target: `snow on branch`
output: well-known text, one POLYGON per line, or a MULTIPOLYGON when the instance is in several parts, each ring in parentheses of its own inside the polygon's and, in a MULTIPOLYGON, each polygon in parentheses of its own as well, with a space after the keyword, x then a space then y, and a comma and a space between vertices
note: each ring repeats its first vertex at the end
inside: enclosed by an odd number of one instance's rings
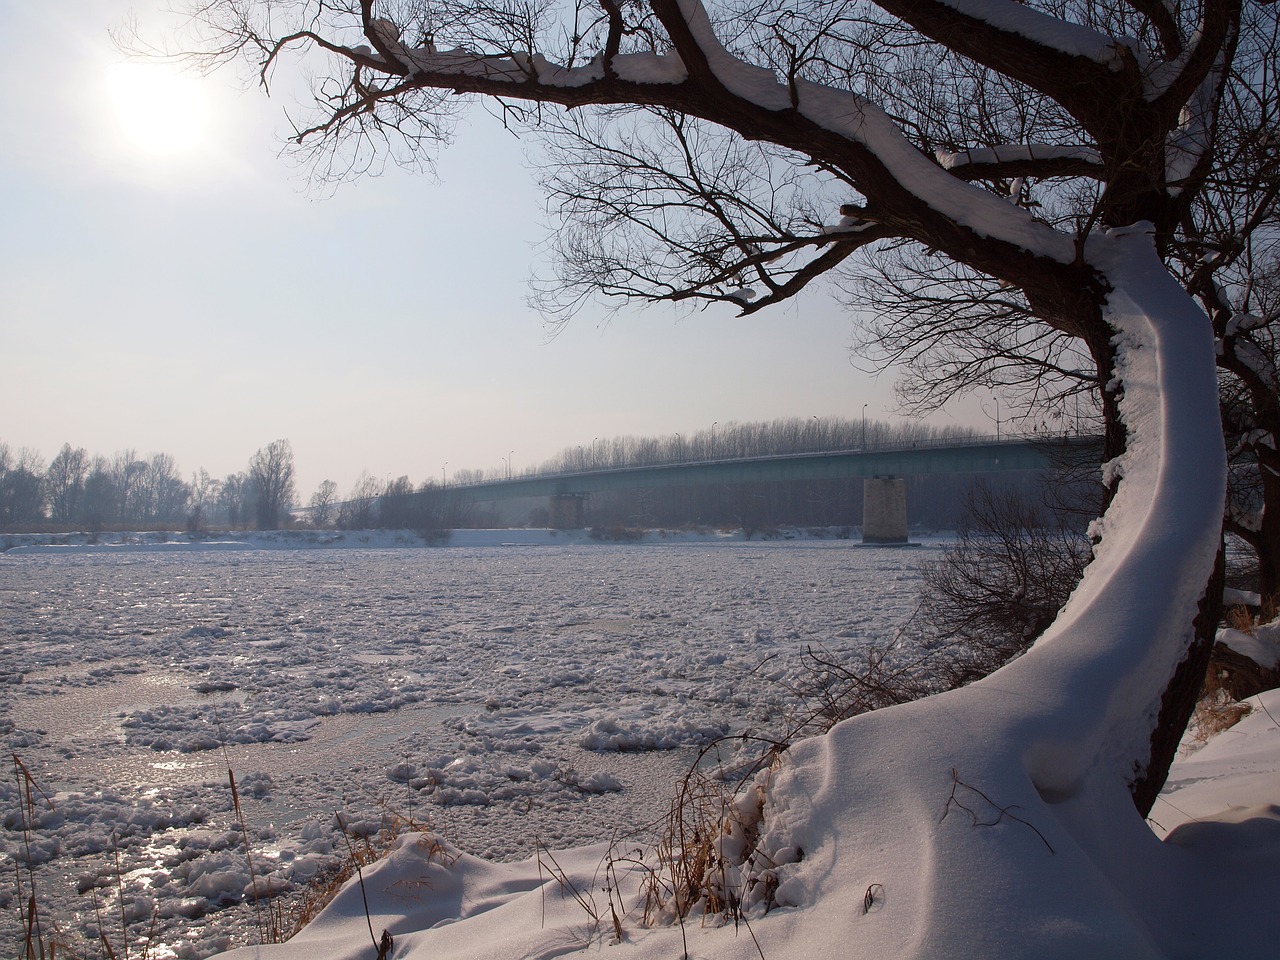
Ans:
POLYGON ((1033 177, 1044 179, 1061 176, 1102 176, 1103 168, 1101 156, 1096 149, 1082 145, 1059 146, 1044 144, 1004 144, 993 147, 975 148, 954 152, 939 150, 935 155, 940 167, 966 180, 1002 177, 1033 177))
POLYGON ((747 105, 769 111, 794 110, 821 129, 835 133, 849 140, 851 154, 858 153, 887 170, 897 185, 934 212, 981 235, 1012 243, 1024 249, 1065 263, 1073 262, 1075 251, 1069 239, 984 191, 974 190, 954 176, 942 176, 937 164, 911 144, 882 108, 854 92, 798 79, 784 84, 771 70, 740 60, 720 44, 702 0, 653 0, 653 5, 695 80, 715 83, 747 105))
POLYGON ((1142 59, 1147 59, 1138 40, 1127 38, 1121 40, 1083 25, 1070 22, 1042 12, 1015 0, 908 0, 904 2, 893 1, 879 4, 887 9, 898 7, 914 7, 923 11, 930 7, 945 7, 976 23, 981 23, 1013 39, 1022 39, 1063 55, 1085 58, 1107 66, 1118 65, 1120 47, 1128 47, 1142 59))
POLYGON ((876 0, 877 6, 898 17, 930 39, 1058 101, 1080 119, 1092 117, 1095 123, 1105 123, 1105 112, 1113 106, 1102 92, 1132 78, 1134 65, 1148 62, 1149 55, 1136 40, 1110 35, 1034 9, 1013 0, 876 0))
MULTIPOLYGON (((437 51, 431 46, 397 51, 407 70, 407 77, 425 85, 449 86, 450 78, 458 81, 456 86, 460 91, 485 93, 496 92, 492 86, 477 90, 463 80, 484 81, 489 84, 536 84, 545 88, 578 88, 604 81, 607 77, 603 62, 599 57, 581 66, 568 66, 552 62, 541 54, 522 51, 504 55, 482 55, 463 49, 437 51)), ((611 62, 615 79, 630 84, 678 84, 687 79, 687 72, 679 58, 656 53, 642 52, 616 55, 611 62)), ((352 55, 368 55, 364 49, 354 48, 347 52, 352 55)))

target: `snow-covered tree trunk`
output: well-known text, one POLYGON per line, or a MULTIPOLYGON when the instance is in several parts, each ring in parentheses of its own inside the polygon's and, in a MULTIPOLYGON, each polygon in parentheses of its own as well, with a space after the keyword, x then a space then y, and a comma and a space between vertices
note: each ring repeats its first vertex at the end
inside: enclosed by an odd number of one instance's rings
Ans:
MULTIPOLYGON (((467 16, 386 18, 371 0, 321 21, 302 0, 269 4, 212 0, 196 16, 213 30, 210 59, 256 54, 264 79, 293 48, 318 48, 346 75, 317 88, 318 116, 296 136, 328 158, 343 144, 380 144, 392 129, 413 149, 441 136, 441 103, 452 92, 573 108, 604 107, 602 124, 656 110, 777 149, 751 178, 704 179, 687 139, 651 161, 628 128, 584 178, 640 169, 662 183, 634 204, 627 175, 616 193, 562 191, 592 207, 576 249, 594 265, 583 281, 624 298, 722 301, 751 312, 788 299, 869 243, 919 244, 1022 294, 1030 314, 1084 344, 1100 368, 1114 373, 1102 392, 1115 456, 1106 467, 1116 492, 1097 528, 1096 558, 1058 618, 1027 654, 985 680, 946 695, 858 717, 792 749, 769 795, 763 848, 780 856, 778 899, 806 908, 772 926, 771 938, 818 918, 829 955, 854 923, 862 957, 1139 957, 1186 953, 1180 921, 1201 892, 1174 848, 1160 845, 1142 819, 1163 778, 1203 673, 1220 549, 1226 474, 1210 322, 1161 261, 1214 162, 1214 127, 1241 20, 1239 0, 1207 0, 1182 10, 1151 3, 1067 5, 1006 0, 876 0, 881 12, 850 3, 709 8, 698 0, 601 1, 599 19, 556 44, 561 22, 537 4, 523 12, 466 7, 467 16), (775 218, 771 162, 820 175, 820 205, 840 208, 836 225, 805 215, 775 218), (940 95, 942 119, 911 103, 916 83, 940 95), (612 223, 628 228, 610 250, 612 223), (1124 867, 1132 858, 1153 867, 1145 873, 1124 867)), ((712 166, 738 171, 737 153, 712 166)), ((542 937, 537 955, 560 953, 542 937)), ((752 953, 734 944, 723 956, 752 953)))
POLYGON ((1216 412, 1213 343, 1204 315, 1161 266, 1148 231, 1134 227, 1091 240, 1087 255, 1112 285, 1104 312, 1117 331, 1117 371, 1130 446, 1109 468, 1122 476, 1114 499, 1100 524, 1097 557, 1056 622, 1026 655, 978 683, 939 697, 857 717, 793 749, 767 805, 768 844, 784 858, 795 849, 803 859, 781 870, 780 900, 848 912, 852 906, 823 895, 828 884, 883 888, 883 905, 856 922, 861 952, 888 957, 1147 957, 1179 953, 1177 913, 1191 908, 1201 891, 1180 888, 1176 869, 1133 883, 1132 860, 1177 861, 1177 852, 1164 851, 1134 806, 1126 785, 1147 776, 1166 691, 1193 644, 1193 622, 1219 549, 1226 466, 1216 412), (1095 914, 1080 914, 1081 883, 1097 889, 1095 914), (1136 920, 1154 914, 1171 918, 1163 931, 1136 920), (1115 897, 1134 908, 1117 911, 1115 897))

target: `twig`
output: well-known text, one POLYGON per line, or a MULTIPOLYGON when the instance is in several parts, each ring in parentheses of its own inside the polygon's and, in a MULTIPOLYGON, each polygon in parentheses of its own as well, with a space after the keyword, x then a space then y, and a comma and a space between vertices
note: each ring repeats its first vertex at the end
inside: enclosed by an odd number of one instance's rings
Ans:
POLYGON ((256 921, 259 934, 259 943, 270 942, 263 924, 256 873, 252 858, 250 839, 245 819, 239 797, 238 790, 233 771, 228 761, 228 775, 233 802, 233 806, 241 831, 245 847, 245 852, 252 890, 256 921))
POLYGON ((597 927, 600 922, 599 913, 595 906, 594 901, 590 902, 581 894, 550 851, 538 841, 534 840, 540 866, 542 854, 545 852, 552 865, 547 869, 562 888, 567 888, 575 899, 592 920, 597 927))
POLYGON ((98 896, 97 888, 93 887, 92 892, 95 914, 97 921, 98 934, 103 946, 105 956, 110 960, 115 960, 116 956, 114 949, 111 946, 105 931, 105 926, 102 919, 101 906, 98 896))
POLYGON ((1278 726, 1280 726, 1280 722, 1277 722, 1274 716, 1270 712, 1262 700, 1261 695, 1258 695, 1256 698, 1260 707, 1266 715, 1270 718, 1272 722, 1278 726))
MULTIPOLYGON (((359 861, 356 855, 340 813, 334 813, 341 833, 347 846, 350 855, 355 866, 362 897, 363 905, 371 941, 375 950, 378 951, 379 960, 383 960, 382 948, 373 931, 370 911, 367 899, 367 894, 359 861)), ((384 938, 388 935, 384 929, 384 938)))
POLYGON ((113 830, 111 838, 116 878, 119 909, 121 920, 121 926, 123 942, 123 952, 124 960, 129 960, 129 936, 125 909, 123 879, 119 855, 117 837, 113 830))
POLYGON ((952 771, 953 785, 952 790, 946 804, 940 821, 945 820, 953 805, 970 814, 973 826, 995 826, 1007 817, 1028 827, 1039 837, 1051 854, 1057 853, 1040 830, 1028 821, 1010 812, 1018 805, 1001 807, 980 790, 960 780, 957 771, 954 767, 952 771), (981 821, 975 811, 960 801, 957 796, 958 787, 963 787, 976 794, 996 811, 995 819, 988 821, 981 821))

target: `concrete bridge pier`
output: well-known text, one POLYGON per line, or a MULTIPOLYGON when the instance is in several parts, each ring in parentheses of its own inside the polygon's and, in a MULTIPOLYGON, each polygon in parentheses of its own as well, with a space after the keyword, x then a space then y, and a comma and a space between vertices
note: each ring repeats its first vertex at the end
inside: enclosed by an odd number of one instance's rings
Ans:
POLYGON ((862 542, 866 544, 904 544, 908 542, 908 533, 906 507, 906 483, 903 477, 868 477, 864 481, 864 498, 862 532, 862 542))
POLYGON ((551 495, 549 509, 549 523, 551 528, 563 530, 580 529, 584 527, 584 508, 588 495, 583 493, 560 493, 551 495))

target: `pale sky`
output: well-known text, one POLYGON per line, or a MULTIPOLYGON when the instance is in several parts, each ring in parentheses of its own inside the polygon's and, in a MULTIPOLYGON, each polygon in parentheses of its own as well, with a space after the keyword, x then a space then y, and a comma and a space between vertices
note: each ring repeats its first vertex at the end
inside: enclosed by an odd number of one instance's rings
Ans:
MULTIPOLYGON (((7 0, 0 7, 0 327, 1 441, 53 456, 64 442, 108 456, 121 449, 172 453, 186 477, 202 466, 218 477, 243 469, 254 450, 280 437, 293 443, 300 500, 329 478, 345 493, 363 469, 377 477, 408 475, 416 483, 461 468, 496 468, 509 456, 517 470, 598 436, 693 433, 719 422, 838 416, 889 419, 894 411, 891 377, 872 378, 855 368, 848 351, 854 318, 822 294, 744 320, 719 305, 703 311, 627 308, 605 323, 603 311, 584 313, 553 339, 526 300, 544 235, 541 198, 519 142, 479 110, 440 158, 437 179, 393 169, 319 199, 278 154, 287 100, 269 100, 230 74, 190 79, 161 66, 123 65, 107 30, 137 10, 144 26, 160 25, 143 0, 73 0, 20 4, 7 0)), ((977 406, 929 422, 984 425, 977 406)))

